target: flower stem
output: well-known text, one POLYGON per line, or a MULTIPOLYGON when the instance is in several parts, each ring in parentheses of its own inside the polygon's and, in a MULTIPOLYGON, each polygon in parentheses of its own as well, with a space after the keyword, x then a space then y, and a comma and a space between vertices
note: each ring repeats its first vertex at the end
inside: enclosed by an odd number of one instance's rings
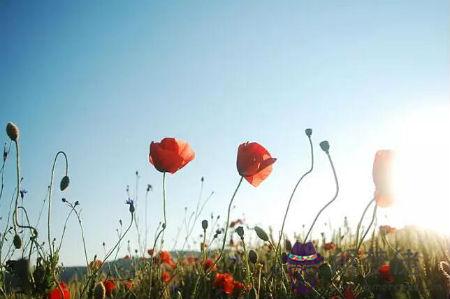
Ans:
POLYGON ((161 244, 160 248, 162 249, 164 242, 164 233, 167 226, 166 209, 166 189, 165 185, 166 177, 166 172, 163 172, 162 185, 163 206, 163 214, 164 222, 162 226, 161 244))
POLYGON ((318 213, 315 218, 312 224, 309 229, 309 230, 304 239, 304 242, 305 244, 317 220, 320 215, 329 205, 335 201, 338 195, 339 191, 339 185, 337 176, 335 168, 332 160, 330 155, 328 151, 326 151, 333 173, 334 178, 335 182, 336 189, 335 194, 331 200, 324 206, 322 208, 318 213))
MULTIPOLYGON (((229 224, 230 215, 232 204, 239 188, 242 182, 244 177, 241 176, 241 177, 237 186, 230 200, 228 207, 227 218, 224 234, 222 245, 219 255, 216 259, 213 265, 217 265, 217 264, 220 260, 222 258, 223 252, 225 248, 226 240, 229 224)), ((212 268, 214 267, 210 267, 210 269, 212 268)))
POLYGON ((303 174, 297 182, 290 196, 286 210, 284 216, 278 242, 277 245, 275 253, 278 254, 278 252, 283 234, 285 223, 290 206, 292 200, 297 189, 304 177, 305 177, 312 172, 314 164, 314 157, 313 146, 312 141, 310 136, 308 136, 309 141, 310 145, 311 155, 311 166, 309 170, 303 174))
POLYGON ((375 220, 377 211, 377 205, 375 205, 373 211, 373 213, 371 221, 368 227, 365 232, 361 238, 357 247, 356 252, 358 252, 364 240, 371 228, 375 220))
POLYGON ((375 198, 371 199, 365 208, 361 216, 361 218, 358 224, 356 234, 356 246, 358 246, 359 242, 360 232, 361 226, 364 219, 365 215, 368 210, 370 206, 375 200, 375 198))

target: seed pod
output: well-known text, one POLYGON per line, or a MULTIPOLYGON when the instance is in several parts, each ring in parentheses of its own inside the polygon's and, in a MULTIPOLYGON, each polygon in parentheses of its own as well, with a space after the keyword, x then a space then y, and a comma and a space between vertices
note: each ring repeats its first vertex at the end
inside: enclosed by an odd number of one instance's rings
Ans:
POLYGON ((241 239, 244 239, 244 230, 242 226, 240 226, 235 229, 235 230, 238 235, 241 239))
POLYGON ((106 295, 106 290, 104 284, 102 282, 98 282, 100 283, 97 283, 94 289, 94 299, 105 299, 106 295))
POLYGON ((312 135, 312 129, 309 128, 305 130, 305 134, 309 137, 312 135))
POLYGON ((319 279, 327 283, 331 282, 332 276, 332 271, 331 267, 328 263, 324 263, 319 267, 318 271, 319 279))
POLYGON ((256 225, 254 229, 258 237, 262 240, 266 242, 269 241, 269 238, 266 232, 261 228, 257 226, 256 225))
POLYGON ((252 249, 251 249, 248 254, 249 261, 254 264, 256 264, 258 260, 258 256, 256 252, 252 249))
POLYGON ((16 234, 13 239, 13 243, 16 249, 20 249, 22 246, 22 241, 19 235, 16 234))
POLYGON ((207 230, 208 226, 208 221, 207 220, 203 220, 201 224, 202 224, 202 226, 203 230, 207 230))
POLYGON ((329 142, 327 141, 322 141, 320 144, 321 149, 325 152, 328 153, 330 146, 329 147, 329 142))
POLYGON ((64 176, 61 180, 60 185, 60 190, 63 191, 69 186, 70 180, 68 176, 64 176))
POLYGON ((19 129, 14 123, 10 122, 9 122, 6 127, 6 131, 9 138, 13 141, 17 141, 19 137, 19 129))

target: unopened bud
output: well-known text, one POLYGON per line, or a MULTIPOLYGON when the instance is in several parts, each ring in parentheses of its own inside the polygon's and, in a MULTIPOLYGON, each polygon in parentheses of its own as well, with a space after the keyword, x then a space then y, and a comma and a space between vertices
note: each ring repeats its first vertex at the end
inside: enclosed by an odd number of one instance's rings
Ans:
POLYGON ((68 176, 67 175, 65 176, 61 179, 60 186, 60 190, 63 191, 69 186, 70 180, 68 176))
POLYGON ((235 229, 235 230, 238 235, 241 239, 244 239, 244 230, 242 226, 240 226, 235 229))
POLYGON ((261 228, 257 226, 256 225, 254 229, 258 237, 262 240, 266 242, 269 241, 269 238, 266 232, 261 228))
POLYGON ((251 249, 248 254, 249 261, 254 264, 256 264, 258 259, 258 256, 255 250, 251 249))
POLYGON ((10 122, 9 122, 6 127, 6 131, 9 138, 13 141, 17 141, 19 137, 19 129, 14 123, 10 122))
POLYGON ((22 246, 22 241, 19 235, 16 234, 13 239, 13 243, 16 249, 20 249, 22 246))
POLYGON ((321 149, 325 152, 328 153, 330 147, 328 141, 322 141, 320 144, 321 149))
POLYGON ((305 134, 309 137, 312 135, 312 129, 309 128, 305 130, 305 134))
POLYGON ((203 220, 201 223, 203 230, 207 230, 208 226, 208 221, 207 220, 203 220))

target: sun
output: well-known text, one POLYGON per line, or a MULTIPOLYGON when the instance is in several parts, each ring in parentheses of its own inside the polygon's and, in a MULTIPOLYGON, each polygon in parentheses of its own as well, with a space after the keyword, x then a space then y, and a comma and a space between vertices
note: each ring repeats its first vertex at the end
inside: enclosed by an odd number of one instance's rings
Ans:
POLYGON ((395 138, 396 161, 393 174, 396 197, 396 203, 391 212, 393 217, 389 220, 397 219, 398 225, 414 225, 435 230, 450 236, 450 104, 432 109, 416 111, 407 116, 392 132, 395 138))

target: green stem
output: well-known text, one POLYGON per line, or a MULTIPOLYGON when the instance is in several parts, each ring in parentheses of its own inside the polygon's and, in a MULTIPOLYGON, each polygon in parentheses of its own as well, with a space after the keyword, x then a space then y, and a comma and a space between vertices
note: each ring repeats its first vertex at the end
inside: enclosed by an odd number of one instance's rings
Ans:
POLYGON ((358 224, 356 234, 356 246, 358 246, 359 242, 360 232, 361 226, 364 219, 365 215, 368 210, 370 206, 375 200, 375 198, 371 199, 365 208, 361 216, 361 218, 358 224))
MULTIPOLYGON (((218 265, 217 264, 220 260, 222 258, 223 252, 225 248, 226 240, 229 224, 230 215, 231 211, 232 204, 239 188, 242 182, 244 177, 242 175, 237 186, 232 196, 228 206, 227 219, 224 234, 222 245, 219 255, 216 259, 214 263, 214 265, 218 265)), ((212 268, 211 266, 210 270, 212 268)))
POLYGON ((377 209, 377 205, 375 205, 373 211, 373 213, 371 221, 368 227, 362 237, 356 249, 356 253, 358 252, 364 240, 371 228, 375 220, 376 216, 377 209))
POLYGON ((311 155, 311 166, 309 170, 303 174, 297 182, 290 196, 286 210, 284 216, 280 233, 275 253, 278 254, 278 252, 283 234, 285 223, 287 216, 291 203, 292 200, 297 189, 304 177, 305 177, 312 172, 314 164, 314 157, 313 146, 312 141, 310 136, 308 136, 309 141, 310 145, 311 155))
POLYGON ((335 168, 332 160, 330 155, 328 151, 326 151, 327 156, 329 160, 329 162, 331 166, 335 182, 336 189, 335 194, 331 200, 324 206, 322 208, 318 213, 315 218, 312 224, 309 229, 309 230, 304 239, 304 242, 302 243, 306 243, 307 240, 316 222, 320 215, 329 205, 335 201, 338 195, 339 191, 339 185, 337 176, 335 168))

